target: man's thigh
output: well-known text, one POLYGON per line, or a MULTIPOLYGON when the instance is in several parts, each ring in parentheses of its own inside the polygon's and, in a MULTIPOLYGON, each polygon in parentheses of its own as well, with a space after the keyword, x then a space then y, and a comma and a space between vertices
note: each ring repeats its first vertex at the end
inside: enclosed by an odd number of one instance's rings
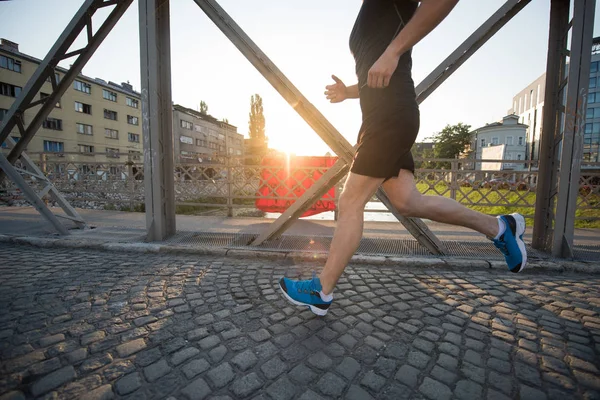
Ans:
POLYGON ((363 205, 366 204, 383 182, 385 178, 379 178, 371 177, 350 172, 346 180, 342 194, 345 201, 363 205))

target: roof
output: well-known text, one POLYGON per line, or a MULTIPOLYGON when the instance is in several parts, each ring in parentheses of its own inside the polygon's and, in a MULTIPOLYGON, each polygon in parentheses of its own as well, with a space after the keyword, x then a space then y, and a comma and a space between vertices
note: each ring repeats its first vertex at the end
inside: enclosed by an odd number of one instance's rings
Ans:
POLYGON ((197 118, 210 122, 214 124, 219 124, 225 127, 232 128, 237 130, 237 127, 226 122, 220 121, 216 118, 209 114, 204 114, 192 109, 182 106, 178 104, 174 104, 173 107, 174 109, 191 115, 197 118))
MULTIPOLYGON (((105 80, 98 78, 92 78, 87 76, 80 73, 78 75, 78 79, 82 79, 106 88, 120 92, 120 93, 130 95, 135 97, 140 98, 140 93, 134 90, 130 90, 127 88, 111 81, 107 82, 105 80)), ((7 47, 0 46, 0 53, 5 53, 3 54, 17 56, 28 61, 39 64, 43 61, 42 60, 18 51, 6 48, 7 47)), ((58 66, 54 69, 65 74, 69 71, 62 67, 58 66)))

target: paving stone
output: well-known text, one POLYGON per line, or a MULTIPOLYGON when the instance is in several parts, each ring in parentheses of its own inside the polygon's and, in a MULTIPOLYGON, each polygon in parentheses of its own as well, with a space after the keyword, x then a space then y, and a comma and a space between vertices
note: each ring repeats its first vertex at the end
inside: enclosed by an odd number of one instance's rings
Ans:
POLYGON ((64 334, 55 334, 57 335, 47 336, 39 340, 40 347, 47 347, 65 340, 65 338, 64 334))
POLYGON ((457 375, 456 374, 446 370, 437 365, 435 365, 431 372, 431 376, 437 380, 449 386, 451 386, 455 383, 457 379, 457 375))
POLYGON ((110 364, 113 360, 112 356, 109 354, 104 354, 104 355, 90 359, 86 360, 80 367, 82 372, 87 373, 98 369, 106 365, 110 364))
POLYGON ((420 372, 419 370, 409 365, 402 365, 398 371, 395 376, 395 379, 401 382, 411 388, 416 388, 417 382, 418 380, 418 376, 420 372))
POLYGON ((298 391, 298 388, 284 376, 276 381, 267 388, 266 391, 273 400, 291 400, 298 391))
POLYGON ((125 395, 133 392, 141 387, 142 383, 141 379, 138 373, 134 371, 134 373, 127 375, 116 381, 115 386, 117 393, 121 395, 125 395))
POLYGON ((440 354, 437 361, 437 364, 452 372, 452 371, 456 371, 456 370, 458 366, 458 360, 455 358, 446 354, 440 354))
POLYGON ((471 364, 467 362, 463 362, 462 366, 461 371, 465 377, 479 383, 483 384, 485 381, 485 368, 481 367, 471 364))
POLYGON ((374 371, 380 375, 388 378, 392 376, 395 371, 398 364, 395 360, 389 358, 383 357, 379 357, 376 362, 374 366, 374 371))
POLYGON ((511 369, 511 365, 509 362, 500 360, 495 358, 489 358, 487 362, 487 366, 499 372, 504 373, 509 373, 511 369))
POLYGON ((523 400, 546 400, 547 398, 546 394, 543 392, 535 388, 525 385, 521 384, 519 388, 520 399, 523 400))
POLYGON ((90 391, 82 395, 81 398, 83 400, 110 400, 114 398, 114 393, 111 384, 105 384, 90 391))
POLYGON ((337 397, 341 395, 346 386, 345 381, 340 377, 330 372, 326 372, 317 382, 317 387, 323 395, 337 397))
POLYGON ((66 366, 43 377, 31 385, 30 390, 33 396, 37 397, 61 386, 66 383, 71 381, 75 379, 77 375, 73 367, 71 366, 66 366))
POLYGON ((422 369, 426 367, 431 358, 431 357, 426 354, 419 351, 411 351, 408 355, 407 362, 411 365, 416 367, 420 369, 422 369))
POLYGON ((238 354, 231 359, 232 364, 233 364, 241 370, 245 371, 253 366, 258 360, 254 353, 249 349, 243 352, 238 354))
POLYGON ((423 382, 419 388, 419 392, 423 394, 426 397, 433 400, 449 400, 452 396, 452 392, 449 387, 440 382, 434 380, 428 377, 426 377, 423 382))
POLYGON ((260 368, 263 373, 267 379, 273 379, 285 372, 286 372, 289 367, 286 363, 281 360, 279 356, 276 356, 264 363, 260 368))
POLYGON ((261 388, 264 384, 256 373, 253 372, 236 380, 231 384, 230 389, 237 398, 241 398, 246 397, 250 395, 254 392, 261 388))
POLYGON ((145 368, 144 369, 144 375, 148 381, 152 382, 160 378, 165 375, 171 371, 171 367, 170 367, 167 362, 164 358, 159 361, 152 364, 145 368))
POLYGON ((315 354, 314 354, 308 358, 308 364, 318 369, 325 370, 329 369, 330 368, 332 364, 332 360, 326 355, 323 353, 319 352, 315 354))
MULTIPOLYGON (((313 381, 317 376, 317 374, 303 364, 300 364, 295 367, 288 373, 288 377, 292 380, 298 383, 302 386, 306 385, 313 381)), ((347 367, 342 371, 347 373, 347 367)), ((360 367, 358 364, 358 371, 360 371, 360 367)))
POLYGON ((235 378, 235 374, 229 363, 224 363, 211 370, 207 374, 207 376, 213 385, 217 388, 225 387, 229 382, 235 378))
POLYGON ((181 390, 181 392, 185 397, 186 399, 193 400, 201 400, 205 398, 211 393, 211 389, 203 378, 198 378, 188 385, 181 390))
POLYGON ((173 354, 171 358, 171 363, 174 365, 178 365, 191 358, 194 357, 200 353, 200 352, 201 351, 194 347, 188 347, 173 354))
POLYGON ((345 395, 345 399, 350 400, 367 400, 374 399, 370 394, 358 386, 356 385, 351 385, 346 394, 345 395))
POLYGON ((360 383, 362 386, 366 387, 375 392, 380 391, 386 383, 386 379, 372 371, 368 371, 363 377, 360 383))
POLYGON ((457 383, 454 391, 454 395, 459 399, 463 399, 468 400, 474 399, 481 398, 483 393, 483 387, 475 382, 467 380, 462 380, 457 383))
POLYGON ((493 389, 488 389, 487 391, 487 395, 486 399, 489 400, 511 400, 511 398, 493 389))
POLYGON ((117 352, 121 358, 127 357, 147 347, 144 339, 137 339, 135 340, 131 341, 118 346, 116 347, 117 352))
POLYGON ((182 367, 183 372, 188 379, 191 379, 199 374, 204 372, 210 368, 210 364, 204 359, 197 359, 191 361, 182 367))

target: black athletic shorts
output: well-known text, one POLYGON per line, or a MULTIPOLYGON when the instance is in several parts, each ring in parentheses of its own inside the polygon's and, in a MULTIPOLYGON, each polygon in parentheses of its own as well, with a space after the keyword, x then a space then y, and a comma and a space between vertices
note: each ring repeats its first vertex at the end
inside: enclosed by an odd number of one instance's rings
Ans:
POLYGON ((369 0, 363 2, 350 37, 350 48, 355 58, 362 118, 362 122, 357 141, 358 147, 351 169, 355 173, 368 176, 388 179, 397 176, 402 168, 414 172, 414 162, 410 150, 416 139, 419 129, 419 114, 414 85, 411 74, 412 64, 411 51, 407 51, 400 58, 396 69, 387 88, 381 89, 369 88, 366 84, 369 70, 384 52, 390 43, 412 17, 417 9, 418 3, 410 0, 369 0))

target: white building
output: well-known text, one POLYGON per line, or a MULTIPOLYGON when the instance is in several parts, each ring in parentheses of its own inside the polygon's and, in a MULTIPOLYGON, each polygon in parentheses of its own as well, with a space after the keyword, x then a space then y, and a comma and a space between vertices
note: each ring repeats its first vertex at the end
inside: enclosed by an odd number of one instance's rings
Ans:
MULTIPOLYGON (((519 122, 519 116, 510 114, 512 115, 505 116, 501 122, 492 123, 477 129, 472 132, 474 142, 471 147, 474 151, 475 159, 482 159, 483 148, 494 146, 505 145, 503 160, 526 160, 526 136, 528 126, 519 122)), ((521 170, 526 169, 525 164, 503 163, 502 170, 521 170)), ((481 170, 481 163, 477 163, 476 169, 481 170)))

